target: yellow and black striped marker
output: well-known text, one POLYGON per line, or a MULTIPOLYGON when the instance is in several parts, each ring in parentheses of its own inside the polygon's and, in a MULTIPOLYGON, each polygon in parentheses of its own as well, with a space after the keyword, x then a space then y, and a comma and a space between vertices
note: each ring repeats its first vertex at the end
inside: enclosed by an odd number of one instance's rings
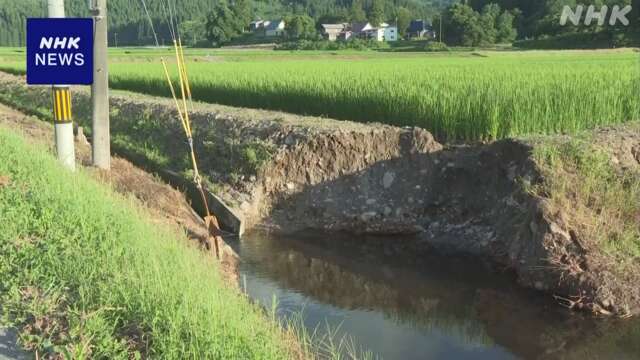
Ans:
POLYGON ((71 95, 69 87, 53 87, 53 97, 54 119, 55 123, 68 123, 72 122, 71 95))

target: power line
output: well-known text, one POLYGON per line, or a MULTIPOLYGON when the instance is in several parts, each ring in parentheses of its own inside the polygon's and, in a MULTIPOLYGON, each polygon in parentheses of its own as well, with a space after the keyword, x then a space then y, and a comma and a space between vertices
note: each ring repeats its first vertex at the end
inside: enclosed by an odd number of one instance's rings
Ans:
POLYGON ((147 17, 149 21, 154 38, 156 45, 156 47, 160 47, 159 46, 158 38, 153 24, 152 18, 150 16, 145 0, 141 0, 141 1, 147 17))

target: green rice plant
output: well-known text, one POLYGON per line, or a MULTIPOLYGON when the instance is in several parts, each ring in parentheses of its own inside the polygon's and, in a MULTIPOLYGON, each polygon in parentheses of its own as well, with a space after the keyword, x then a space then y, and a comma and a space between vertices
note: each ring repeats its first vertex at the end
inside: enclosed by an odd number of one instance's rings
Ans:
MULTIPOLYGON (((635 53, 574 53, 493 54, 488 57, 461 57, 384 58, 320 60, 311 59, 282 61, 256 60, 239 62, 193 63, 189 65, 195 97, 201 101, 247 107, 281 110, 294 113, 330 117, 339 119, 422 127, 431 131, 443 140, 485 140, 537 133, 568 133, 600 125, 640 119, 640 97, 636 96, 639 87, 640 71, 635 53)), ((112 65, 112 87, 167 96, 160 66, 151 62, 139 68, 125 62, 112 65)))
MULTIPOLYGON (((582 129, 640 119, 640 65, 637 52, 629 51, 581 51, 485 52, 479 57, 476 53, 434 54, 386 54, 371 52, 359 55, 337 53, 333 58, 320 54, 300 52, 292 53, 283 52, 235 53, 228 52, 207 54, 202 50, 192 50, 188 66, 195 100, 244 107, 280 110, 293 113, 364 122, 378 122, 400 126, 418 126, 431 131, 442 141, 485 140, 531 134, 571 133, 582 129)), ((147 52, 137 57, 133 51, 128 57, 119 57, 110 64, 111 87, 169 97, 162 69, 157 57, 147 52)), ((23 71, 23 65, 12 63, 0 68, 14 72, 23 71)))

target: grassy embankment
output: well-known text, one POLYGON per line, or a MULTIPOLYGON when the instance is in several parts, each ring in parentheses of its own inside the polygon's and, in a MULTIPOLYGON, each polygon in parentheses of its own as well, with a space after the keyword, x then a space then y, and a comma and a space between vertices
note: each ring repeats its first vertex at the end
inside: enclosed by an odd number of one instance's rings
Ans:
POLYGON ((91 179, 83 170, 75 176, 61 169, 50 155, 25 143, 17 136, 0 129, 0 267, 0 292, 5 323, 21 328, 22 343, 42 354, 60 353, 72 358, 135 358, 141 356, 161 358, 289 359, 297 347, 275 321, 270 321, 259 308, 250 304, 233 290, 225 286, 213 261, 183 240, 184 235, 166 225, 145 222, 145 211, 132 200, 120 197, 91 179))
MULTIPOLYGON (((535 148, 534 156, 542 171, 544 181, 531 191, 536 195, 548 199, 553 213, 564 213, 564 219, 570 228, 579 229, 578 237, 591 254, 597 256, 600 250, 605 265, 615 273, 622 275, 631 270, 636 271, 640 254, 640 167, 624 169, 614 165, 611 160, 611 155, 593 145, 592 135, 586 133, 568 141, 545 141, 535 148)), ((640 125, 636 123, 629 125, 636 134, 640 125)))
MULTIPOLYGON (((565 52, 496 52, 437 54, 359 52, 301 52, 208 50, 192 49, 189 54, 194 97, 200 101, 255 108, 262 108, 366 122, 375 121, 395 125, 419 126, 434 132, 440 140, 484 140, 531 134, 571 133, 601 125, 640 119, 640 100, 636 95, 640 89, 640 69, 637 52, 631 51, 565 52)), ((159 54, 171 55, 168 50, 154 53, 150 49, 112 50, 110 69, 111 87, 156 95, 169 96, 158 58, 159 54)), ((1 52, 5 61, 0 70, 21 74, 25 65, 16 60, 16 49, 1 52)))

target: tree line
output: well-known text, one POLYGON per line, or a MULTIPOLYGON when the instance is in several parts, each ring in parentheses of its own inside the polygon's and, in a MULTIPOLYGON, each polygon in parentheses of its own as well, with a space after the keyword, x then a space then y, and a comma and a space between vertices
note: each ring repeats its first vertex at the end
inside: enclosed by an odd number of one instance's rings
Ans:
MULTIPOLYGON (((596 39, 606 39, 604 46, 637 46, 640 42, 640 0, 460 0, 436 1, 391 0, 294 0, 279 8, 279 16, 270 19, 285 19, 287 24, 286 37, 290 40, 304 39, 311 40, 319 38, 320 24, 328 23, 359 22, 367 21, 375 26, 383 22, 397 25, 402 37, 412 19, 432 20, 434 31, 443 33, 437 36, 449 45, 468 46, 481 46, 513 42, 517 40, 560 38, 575 35, 569 41, 588 43, 596 39), (621 7, 632 4, 633 10, 629 15, 630 27, 621 24, 598 26, 564 26, 560 24, 560 18, 565 5, 575 9, 576 4, 587 6, 593 5, 599 12, 604 4, 611 10, 615 4, 621 7)), ((210 13, 203 31, 211 43, 224 44, 243 34, 247 21, 259 15, 251 12, 252 7, 244 5, 247 0, 229 0, 218 5, 218 10, 210 13)), ((578 47, 582 44, 570 44, 578 47)))
MULTIPOLYGON (((259 18, 272 20, 285 19, 287 24, 287 35, 293 39, 314 39, 318 37, 319 25, 325 23, 360 22, 368 21, 374 25, 384 22, 397 25, 401 36, 405 36, 405 31, 412 19, 431 20, 437 33, 442 28, 442 38, 449 45, 479 46, 528 39, 545 39, 564 36, 581 35, 580 39, 589 39, 590 35, 608 38, 615 45, 636 45, 640 32, 640 0, 281 0, 171 0, 176 3, 175 15, 180 25, 180 31, 184 40, 191 45, 225 44, 247 33, 249 21, 259 18), (595 6, 598 10, 602 5, 615 6, 633 5, 633 10, 629 17, 632 25, 598 26, 561 26, 559 20, 564 5, 574 6, 578 3, 595 6)), ((154 40, 150 26, 139 0, 109 0, 109 40, 112 45, 152 45, 154 40)), ((41 0, 0 0, 0 46, 25 46, 26 17, 46 17, 46 3, 41 0)), ((160 43, 169 44, 170 34, 167 18, 166 0, 146 0, 160 43)), ((85 17, 90 16, 86 0, 66 0, 67 16, 85 17)))
MULTIPOLYGON (((494 39, 498 42, 514 38, 522 40, 533 39, 541 40, 559 38, 570 39, 574 41, 587 43, 595 39, 607 39, 608 46, 636 46, 640 44, 638 40, 640 32, 640 0, 480 0, 465 0, 460 3, 454 4, 448 7, 443 18, 443 23, 447 41, 454 43, 468 45, 479 45, 491 43, 494 39), (628 26, 619 23, 612 25, 606 23, 602 26, 592 24, 588 26, 583 23, 577 26, 573 24, 563 25, 559 22, 565 6, 569 6, 572 10, 576 10, 576 5, 584 5, 583 21, 588 6, 594 6, 596 11, 600 12, 603 6, 607 6, 609 11, 615 6, 622 8, 628 5, 632 5, 632 10, 627 16, 630 22, 628 26), (514 32, 509 32, 507 23, 512 21, 514 26, 514 32), (496 16, 500 11, 504 11, 501 15, 496 16)), ((564 44, 579 47, 586 44, 564 44)))
MULTIPOLYGON (((150 45, 155 44, 153 34, 140 0, 108 0, 109 41, 111 45, 140 45, 150 45)), ((26 18, 31 17, 46 17, 47 8, 46 1, 40 0, 0 0, 0 46, 24 46, 26 39, 26 18)), ((214 9, 216 3, 209 0, 185 0, 176 2, 176 18, 181 23, 191 20, 203 21, 204 15, 214 9)), ((156 31, 157 31, 160 43, 169 43, 171 38, 167 18, 168 10, 164 5, 167 0, 145 0, 156 31)), ((87 0, 65 0, 65 9, 67 17, 91 17, 87 0)))
MULTIPOLYGON (((281 19, 287 17, 306 15, 318 22, 359 21, 389 19, 397 13, 429 18, 438 12, 439 4, 448 4, 454 0, 222 0, 218 1, 204 0, 170 0, 176 4, 176 15, 186 41, 202 43, 206 34, 205 24, 214 20, 220 25, 212 34, 224 41, 246 30, 250 21, 255 18, 272 19, 281 19), (231 20, 232 15, 237 18, 231 20)), ((155 41, 140 0, 109 0, 109 41, 111 45, 152 45, 155 41)), ((0 0, 0 46, 24 46, 26 38, 26 17, 46 17, 46 2, 41 0, 0 0)), ((171 39, 167 17, 167 10, 164 6, 168 0, 145 0, 161 43, 168 43, 171 39)), ((65 0, 67 17, 90 17, 87 0, 65 0)))

